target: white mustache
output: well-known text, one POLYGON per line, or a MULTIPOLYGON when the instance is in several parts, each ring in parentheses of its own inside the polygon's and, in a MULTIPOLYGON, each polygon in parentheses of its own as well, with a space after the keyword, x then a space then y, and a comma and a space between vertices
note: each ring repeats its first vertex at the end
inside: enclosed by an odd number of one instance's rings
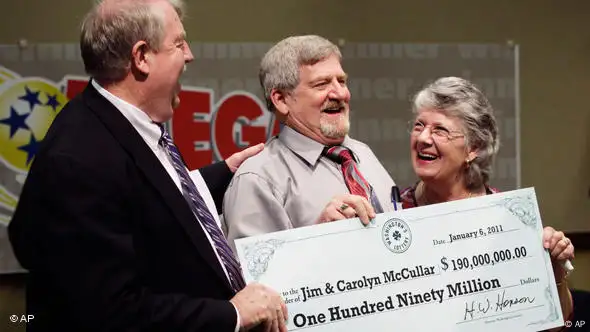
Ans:
POLYGON ((345 102, 342 102, 338 103, 330 103, 323 107, 322 109, 324 110, 334 108, 343 108, 347 105, 346 104, 345 102))

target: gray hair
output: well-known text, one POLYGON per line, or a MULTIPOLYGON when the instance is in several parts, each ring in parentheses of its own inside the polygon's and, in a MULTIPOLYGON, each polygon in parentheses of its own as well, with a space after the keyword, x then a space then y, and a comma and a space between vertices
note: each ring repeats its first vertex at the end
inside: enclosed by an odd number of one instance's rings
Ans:
POLYGON ((264 95, 269 111, 275 111, 274 105, 270 97, 273 88, 287 93, 293 91, 299 83, 299 70, 301 65, 312 65, 327 58, 332 55, 337 55, 340 60, 342 57, 341 52, 337 46, 325 38, 315 35, 304 35, 302 36, 294 36, 286 38, 277 43, 266 53, 261 61, 259 76, 260 83, 264 91, 264 95))
POLYGON ((470 190, 478 189, 483 185, 487 185, 492 171, 493 161, 499 149, 499 133, 493 109, 487 97, 470 81, 456 77, 444 77, 436 80, 417 93, 413 100, 413 110, 416 115, 422 109, 433 109, 447 114, 452 117, 457 118, 462 122, 467 146, 477 151, 477 157, 467 165, 464 176, 466 187, 470 190))
MULTIPOLYGON (((145 41, 151 49, 157 51, 162 44, 165 28, 164 15, 153 6, 154 0, 107 0, 98 1, 84 19, 81 27, 80 48, 86 72, 98 81, 115 82, 122 80, 130 70, 132 48, 139 41, 145 41)), ((165 0, 173 7, 182 20, 184 14, 184 2, 180 0, 165 0)))

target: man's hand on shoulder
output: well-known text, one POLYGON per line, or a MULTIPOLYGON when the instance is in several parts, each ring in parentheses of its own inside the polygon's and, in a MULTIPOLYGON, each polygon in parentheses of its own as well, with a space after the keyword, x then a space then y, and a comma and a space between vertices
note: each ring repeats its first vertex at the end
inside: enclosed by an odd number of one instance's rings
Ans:
POLYGON ((229 168, 232 173, 235 173, 241 164, 247 159, 261 152, 264 148, 264 143, 259 143, 259 144, 247 148, 239 152, 233 154, 225 160, 225 161, 229 168))

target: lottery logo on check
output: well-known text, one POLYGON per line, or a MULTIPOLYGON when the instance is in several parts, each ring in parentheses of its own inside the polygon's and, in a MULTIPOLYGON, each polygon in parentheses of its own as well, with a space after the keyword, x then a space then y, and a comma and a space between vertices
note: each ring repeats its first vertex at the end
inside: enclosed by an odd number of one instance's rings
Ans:
POLYGON ((382 238, 385 245, 389 250, 395 253, 402 253, 406 251, 410 246, 412 242, 412 234, 410 229, 407 223, 401 219, 397 218, 392 218, 383 223, 382 234, 382 238))

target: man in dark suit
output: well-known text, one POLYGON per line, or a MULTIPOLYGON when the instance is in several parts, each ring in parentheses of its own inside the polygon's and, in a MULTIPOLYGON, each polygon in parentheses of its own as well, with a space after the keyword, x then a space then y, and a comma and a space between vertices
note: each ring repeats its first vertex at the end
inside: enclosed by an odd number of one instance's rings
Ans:
POLYGON ((270 331, 285 331, 286 307, 279 294, 260 284, 245 285, 240 270, 220 230, 216 206, 220 207, 224 192, 233 172, 245 158, 260 151, 260 147, 244 151, 214 165, 189 173, 162 124, 171 118, 173 109, 179 102, 180 85, 178 81, 186 63, 193 60, 181 21, 183 4, 177 0, 105 0, 92 9, 82 24, 81 48, 85 66, 92 79, 84 91, 68 103, 54 121, 32 165, 9 229, 10 241, 21 264, 28 269, 27 296, 28 313, 35 317, 29 324, 29 331, 211 331, 230 332, 260 327, 270 331))

